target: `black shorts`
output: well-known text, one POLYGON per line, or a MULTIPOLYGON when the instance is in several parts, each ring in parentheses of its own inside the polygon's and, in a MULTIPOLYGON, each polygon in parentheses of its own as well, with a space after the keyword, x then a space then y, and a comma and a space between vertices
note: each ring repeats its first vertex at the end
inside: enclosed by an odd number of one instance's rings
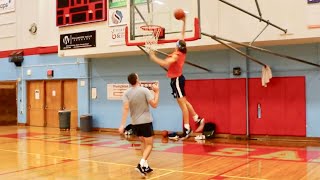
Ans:
POLYGON ((152 122, 148 123, 142 124, 133 125, 132 129, 133 129, 134 134, 138 136, 149 137, 153 136, 154 134, 152 122))
POLYGON ((170 83, 172 90, 172 94, 174 97, 175 98, 181 98, 185 96, 186 96, 184 86, 185 88, 185 78, 182 74, 180 77, 172 78, 171 79, 171 83, 170 83))

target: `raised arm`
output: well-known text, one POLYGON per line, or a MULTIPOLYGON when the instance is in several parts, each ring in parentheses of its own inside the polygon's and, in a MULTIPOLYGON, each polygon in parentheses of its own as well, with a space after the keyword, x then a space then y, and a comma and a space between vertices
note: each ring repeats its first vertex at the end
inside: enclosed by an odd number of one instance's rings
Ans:
POLYGON ((181 20, 183 24, 182 25, 181 38, 181 40, 184 40, 185 36, 186 22, 186 16, 181 19, 181 20))
POLYGON ((160 65, 160 66, 168 68, 170 65, 171 64, 176 61, 177 61, 178 57, 177 55, 174 55, 165 59, 165 60, 160 58, 156 56, 154 51, 150 51, 149 56, 152 61, 160 65))
POLYGON ((154 108, 157 108, 159 101, 159 89, 158 84, 154 84, 152 85, 152 89, 154 92, 154 98, 150 100, 149 101, 150 106, 154 108))

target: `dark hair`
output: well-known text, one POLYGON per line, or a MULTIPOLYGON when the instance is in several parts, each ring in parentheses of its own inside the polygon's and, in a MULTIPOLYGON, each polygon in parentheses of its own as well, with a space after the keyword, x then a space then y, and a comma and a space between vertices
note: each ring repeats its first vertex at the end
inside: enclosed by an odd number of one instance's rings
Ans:
POLYGON ((179 51, 183 53, 187 53, 187 51, 186 42, 183 40, 178 40, 176 44, 176 46, 177 46, 179 51))
POLYGON ((136 73, 132 73, 128 75, 128 81, 131 85, 135 85, 137 82, 138 77, 136 73))

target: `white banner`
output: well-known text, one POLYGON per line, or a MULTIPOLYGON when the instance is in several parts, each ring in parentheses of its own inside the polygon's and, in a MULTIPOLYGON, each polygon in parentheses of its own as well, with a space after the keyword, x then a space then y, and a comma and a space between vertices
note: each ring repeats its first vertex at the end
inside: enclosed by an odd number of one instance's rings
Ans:
POLYGON ((123 93, 129 88, 129 84, 107 84, 107 99, 110 100, 122 100, 123 93))
POLYGON ((125 44, 125 27, 127 26, 118 26, 114 27, 110 27, 110 33, 111 37, 109 38, 109 42, 108 40, 110 46, 123 45, 125 44))
MULTIPOLYGON (((123 93, 131 86, 128 84, 107 84, 107 99, 110 100, 122 100, 123 93)), ((152 84, 159 84, 159 81, 140 81, 141 86, 146 88, 150 89, 153 94, 153 91, 151 89, 152 84)))
POLYGON ((0 14, 10 12, 15 11, 15 0, 0 0, 0 14))

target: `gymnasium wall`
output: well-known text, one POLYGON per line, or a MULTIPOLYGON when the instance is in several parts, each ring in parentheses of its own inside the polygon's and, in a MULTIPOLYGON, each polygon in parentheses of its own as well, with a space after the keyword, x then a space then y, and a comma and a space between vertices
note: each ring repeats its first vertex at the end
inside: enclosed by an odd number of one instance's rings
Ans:
MULTIPOLYGON (((115 46, 110 46, 111 36, 111 30, 108 25, 107 21, 60 28, 56 28, 56 1, 31 0, 25 1, 16 0, 15 11, 7 13, 0 14, 0 51, 11 50, 26 48, 50 46, 57 46, 59 43, 59 34, 78 32, 93 30, 97 30, 97 47, 93 48, 82 49, 63 51, 60 52, 59 56, 65 56, 108 57, 113 55, 109 53, 120 53, 119 56, 124 53, 134 54, 140 50, 135 47, 126 47, 125 45, 115 46), (28 31, 34 22, 37 26, 38 30, 35 36, 28 31)), ((281 1, 273 0, 259 2, 263 18, 281 27, 289 30, 287 36, 270 25, 266 30, 257 40, 261 44, 283 44, 288 43, 319 42, 318 36, 320 29, 309 29, 307 27, 312 16, 310 8, 306 1, 301 1, 283 0, 281 1), (271 41, 262 43, 259 41, 271 41)), ((201 0, 201 24, 202 32, 212 34, 238 41, 251 42, 259 33, 264 28, 265 24, 254 18, 218 1, 206 0, 201 0)), ((247 0, 241 1, 229 1, 241 8, 258 15, 257 9, 254 1, 247 0)), ((201 40, 189 43, 189 46, 207 48, 208 45, 217 45, 218 43, 207 37, 203 36, 201 40)), ((173 47, 173 44, 166 44, 163 48, 173 47)))
MULTIPOLYGON (((247 65, 245 59, 231 51, 223 50, 218 51, 192 52, 188 53, 188 60, 213 70, 212 74, 185 64, 185 77, 190 80, 187 83, 187 94, 194 107, 200 114, 204 114, 208 120, 218 123, 218 132, 222 133, 241 134, 246 134, 245 93, 245 81, 248 76, 250 84, 256 83, 260 88, 261 66, 249 60, 247 65), (232 75, 232 67, 240 66, 243 73, 239 78, 232 75), (248 69, 249 73, 245 74, 248 69)), ((92 59, 92 87, 96 87, 98 92, 98 98, 92 101, 91 111, 95 119, 94 124, 96 127, 113 128, 118 128, 121 117, 121 101, 107 100, 106 93, 106 86, 110 83, 126 83, 127 74, 131 72, 139 72, 141 80, 160 80, 160 103, 158 109, 152 111, 155 121, 155 130, 161 130, 165 129, 173 131, 181 130, 181 113, 177 104, 171 95, 169 80, 165 78, 165 72, 159 67, 151 62, 144 56, 133 56, 131 57, 121 57, 104 59, 92 59)), ((268 94, 267 98, 272 100, 268 102, 271 108, 273 102, 275 105, 282 104, 280 109, 290 117, 290 112, 298 113, 299 117, 295 123, 291 118, 278 117, 284 119, 281 123, 283 127, 289 127, 273 131, 271 123, 268 132, 280 135, 287 135, 288 132, 298 136, 305 134, 309 137, 320 137, 318 129, 320 125, 318 118, 320 114, 317 108, 320 102, 318 93, 320 89, 318 69, 311 66, 264 54, 250 51, 250 55, 254 56, 265 63, 270 65, 273 71, 274 81, 271 79, 270 87, 275 86, 272 91, 268 94), (296 90, 300 99, 294 100, 296 90), (289 83, 288 85, 283 84, 279 79, 289 83), (284 93, 280 98, 278 90, 284 93), (302 83, 296 83, 296 77, 302 83), (283 104, 284 101, 290 104, 283 104)), ((287 46, 269 47, 272 50, 305 59, 315 63, 319 63, 319 44, 298 45, 287 46)), ((278 110, 268 116, 277 122, 278 110)), ((253 89, 250 93, 255 96, 253 89)), ((266 87, 263 91, 269 91, 266 87)))
POLYGON ((55 25, 55 1, 32 0, 24 1, 19 0, 15 0, 15 11, 2 14, 0 14, 0 51, 20 49, 37 47, 54 46, 58 45, 58 29, 55 25), (29 32, 30 27, 34 22, 37 26, 37 33, 34 35, 29 32))
MULTIPOLYGON (((114 83, 127 83, 126 76, 131 72, 139 72, 141 80, 160 80, 160 103, 158 109, 152 110, 155 121, 155 130, 164 130, 181 131, 181 112, 176 102, 172 97, 169 82, 165 75, 165 71, 158 66, 148 60, 147 56, 131 56, 123 57, 86 59, 80 58, 60 58, 53 54, 49 55, 26 56, 22 67, 16 67, 13 63, 9 63, 7 58, 0 59, 0 75, 1 81, 18 80, 18 120, 21 124, 26 122, 26 96, 26 80, 48 79, 46 75, 46 69, 54 69, 55 73, 54 79, 78 78, 78 91, 79 115, 91 113, 94 119, 94 126, 102 128, 118 128, 121 116, 121 101, 107 100, 107 84, 114 83), (97 87, 97 99, 90 99, 90 87, 97 87), (79 81, 84 81, 85 85, 81 87, 79 81), (31 70, 32 75, 27 75, 28 70, 31 70)), ((196 110, 210 121, 217 122, 219 133, 245 134, 245 111, 244 106, 246 77, 252 79, 257 78, 258 83, 261 76, 261 66, 251 61, 247 61, 242 57, 229 50, 217 50, 219 51, 188 52, 188 60, 212 70, 212 74, 186 64, 184 72, 187 79, 187 93, 196 110), (241 76, 232 76, 232 69, 237 66, 241 67, 242 71, 241 76)), ((319 70, 311 66, 264 54, 253 51, 249 51, 251 55, 271 66, 274 76, 283 79, 287 77, 302 77, 306 86, 299 84, 291 92, 294 96, 294 90, 300 88, 305 88, 305 115, 306 133, 308 137, 320 137, 318 129, 320 127, 319 118, 320 96, 319 98, 320 82, 319 70)), ((319 64, 319 44, 305 44, 307 45, 276 46, 268 48, 275 51, 302 58, 319 64)), ((290 105, 284 107, 286 111, 292 110, 290 105)), ((290 119, 286 119, 290 125, 295 124, 290 119)), ((270 97, 278 97, 271 94, 270 97)))
POLYGON ((18 116, 18 123, 26 123, 26 102, 27 98, 26 95, 27 91, 26 84, 27 81, 35 80, 68 79, 78 79, 78 115, 89 114, 89 96, 88 98, 89 84, 90 82, 88 78, 88 64, 86 59, 80 58, 66 58, 62 59, 57 56, 57 54, 51 54, 49 55, 42 55, 26 56, 23 63, 21 67, 17 67, 12 63, 8 62, 7 58, 0 59, 0 81, 8 81, 6 80, 18 81, 17 86, 18 92, 17 96, 18 116), (47 78, 47 70, 50 69, 54 70, 54 78, 47 78), (80 85, 83 80, 84 86, 80 85), (32 74, 28 75, 28 70, 32 74))
MULTIPOLYGON (((94 117, 94 126, 104 128, 118 128, 121 112, 121 101, 107 100, 106 95, 106 84, 111 83, 126 83, 126 77, 129 72, 138 72, 142 80, 160 80, 161 98, 159 108, 152 111, 155 119, 155 129, 160 130, 164 129, 176 131, 181 130, 181 116, 180 111, 175 101, 172 97, 168 79, 165 78, 165 72, 156 65, 150 62, 136 47, 116 46, 110 46, 111 33, 107 22, 94 23, 68 27, 58 29, 55 25, 55 1, 32 0, 24 1, 16 1, 16 11, 0 15, 0 81, 18 80, 18 121, 22 123, 26 122, 26 96, 26 80, 47 79, 46 70, 52 67, 55 71, 55 78, 74 78, 86 82, 84 86, 78 86, 79 115, 88 113, 92 113, 94 117), (1 55, 2 51, 36 47, 57 46, 59 41, 59 34, 85 31, 96 30, 98 35, 96 48, 62 51, 58 54, 25 56, 25 60, 22 67, 16 67, 13 63, 9 63, 7 57, 1 55), (97 87, 98 98, 94 100, 90 99, 89 93, 90 87, 97 87), (29 30, 32 23, 37 23, 38 30, 36 35, 32 35, 29 30), (31 77, 26 74, 27 70, 33 71, 31 77), (92 59, 74 58, 77 56, 84 56, 92 59)), ((257 44, 268 45, 297 43, 301 45, 267 46, 272 50, 311 61, 320 64, 320 49, 319 44, 300 44, 306 42, 318 42, 319 29, 308 29, 309 8, 306 1, 278 0, 269 0, 267 1, 259 1, 263 17, 280 26, 289 29, 288 35, 284 35, 278 30, 270 26, 257 40, 257 44), (261 41, 271 41, 266 43, 261 41)), ((218 43, 204 36, 201 40, 188 43, 188 46, 196 48, 200 47, 208 50, 201 52, 189 52, 188 60, 211 69, 214 73, 208 73, 202 70, 186 65, 185 70, 186 77, 192 82, 198 83, 200 79, 212 82, 211 86, 218 82, 229 82, 223 86, 243 94, 245 78, 259 78, 261 74, 261 66, 251 61, 246 62, 245 58, 229 50, 221 50, 209 51, 209 45, 216 45, 218 43), (241 67, 243 74, 238 77, 232 75, 232 69, 237 66, 241 67), (238 87, 233 85, 239 83, 238 87)), ((207 0, 201 0, 201 21, 202 31, 208 33, 239 41, 252 41, 264 26, 257 20, 217 1, 207 0)), ((320 79, 319 70, 311 66, 254 51, 249 51, 250 54, 271 66, 275 77, 305 77, 306 110, 306 133, 308 137, 320 137, 320 125, 318 108, 320 103, 319 91, 320 87, 320 79)), ((232 119, 226 127, 220 126, 220 132, 231 132, 237 134, 244 134, 243 121, 245 117, 243 113, 243 97, 230 92, 231 97, 225 103, 230 107, 238 110, 239 116, 232 111, 228 112, 222 109, 224 118, 232 119), (233 99, 238 99, 235 105, 233 99), (242 119, 240 124, 237 118, 242 119)), ((249 0, 231 1, 245 10, 258 14, 254 1, 249 0)), ((196 111, 203 111, 203 105, 208 102, 195 102, 196 111)), ((166 44, 163 48, 173 47, 175 44, 166 44)), ((214 114, 210 114, 210 120, 214 120, 214 114)), ((206 109, 206 113, 211 113, 210 109, 206 109)), ((200 98, 206 101, 206 96, 200 98)), ((198 92, 195 86, 193 91, 198 92)))

